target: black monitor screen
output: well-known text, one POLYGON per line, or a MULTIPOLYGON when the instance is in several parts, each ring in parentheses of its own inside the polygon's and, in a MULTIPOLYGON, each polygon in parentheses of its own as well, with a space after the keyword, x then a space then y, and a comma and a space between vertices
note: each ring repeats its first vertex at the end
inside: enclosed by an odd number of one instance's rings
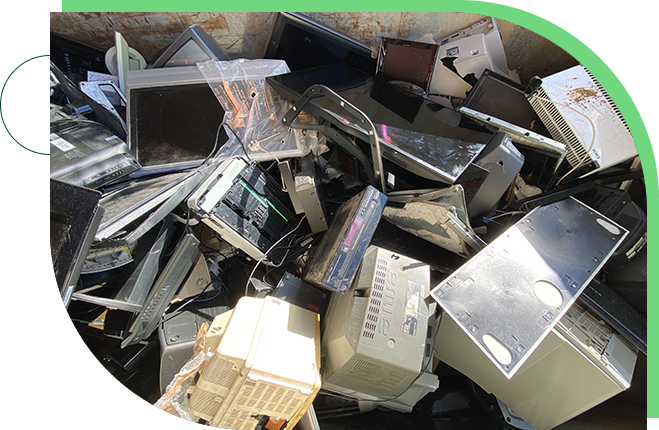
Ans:
POLYGON ((371 76, 375 67, 375 62, 370 56, 370 50, 356 41, 352 41, 346 36, 334 31, 325 28, 306 17, 280 13, 277 17, 267 47, 264 58, 285 60, 289 68, 292 72, 337 64, 342 64, 356 69, 371 76))
MULTIPOLYGON (((217 130, 223 120, 224 110, 206 82, 194 84, 132 89, 130 93, 130 147, 136 154, 139 162, 144 166, 204 159, 210 154, 214 147, 217 130)), ((227 140, 225 133, 221 131, 218 148, 227 140)))
POLYGON ((282 32, 279 42, 278 48, 275 54, 275 58, 284 59, 291 70, 293 71, 334 64, 342 62, 351 52, 348 48, 340 46, 325 38, 308 32, 305 30, 286 23, 282 32))

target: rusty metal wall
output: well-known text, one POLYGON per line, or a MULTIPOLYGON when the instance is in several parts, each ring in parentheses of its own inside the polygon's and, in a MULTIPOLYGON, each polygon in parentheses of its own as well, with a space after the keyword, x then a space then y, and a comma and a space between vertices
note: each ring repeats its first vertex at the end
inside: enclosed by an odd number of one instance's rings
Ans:
MULTIPOLYGON (((120 31, 131 47, 136 48, 148 61, 177 38, 179 34, 192 24, 198 24, 224 47, 233 58, 258 58, 262 56, 276 13, 218 13, 51 13, 51 31, 105 50, 114 45, 114 31, 120 31)), ((360 13, 333 13, 306 13, 312 18, 368 44, 377 46, 381 36, 414 40, 430 32, 436 39, 469 26, 482 19, 482 15, 459 13, 360 13)), ((535 75, 546 76, 577 64, 576 60, 552 42, 527 29, 506 21, 498 20, 509 67, 517 70, 523 83, 535 75)))

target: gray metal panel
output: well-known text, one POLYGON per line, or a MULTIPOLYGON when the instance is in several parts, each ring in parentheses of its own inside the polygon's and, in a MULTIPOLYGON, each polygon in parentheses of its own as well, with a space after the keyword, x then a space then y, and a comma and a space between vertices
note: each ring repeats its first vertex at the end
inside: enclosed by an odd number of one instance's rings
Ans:
POLYGON ((468 205, 468 214, 470 219, 474 219, 491 211, 497 204, 515 178, 524 163, 524 157, 513 145, 509 135, 504 133, 497 133, 491 138, 486 147, 475 160, 474 164, 487 170, 489 174, 468 205))
POLYGON ((313 234, 328 230, 328 226, 326 218, 324 205, 322 199, 323 196, 319 181, 316 178, 312 153, 306 156, 299 159, 299 164, 300 170, 295 176, 295 192, 307 216, 307 219, 313 234))
POLYGON ((143 308, 132 324, 125 339, 121 343, 122 348, 145 340, 156 330, 164 312, 191 268, 193 263, 198 258, 200 241, 191 233, 187 233, 181 239, 177 245, 171 258, 151 290, 143 308))
POLYGON ((564 314, 627 235, 627 231, 575 199, 571 198, 547 206, 536 208, 435 288, 431 294, 448 314, 458 322, 462 328, 506 377, 511 378, 564 314))
POLYGON ((296 214, 304 213, 304 210, 295 190, 295 182, 293 178, 293 175, 290 164, 292 160, 279 161, 278 165, 280 173, 284 187, 284 191, 288 193, 289 196, 296 214))
POLYGON ((485 143, 474 143, 396 128, 381 123, 376 126, 384 157, 405 168, 416 171, 425 178, 438 180, 448 184, 454 183, 457 179, 485 147, 485 143))

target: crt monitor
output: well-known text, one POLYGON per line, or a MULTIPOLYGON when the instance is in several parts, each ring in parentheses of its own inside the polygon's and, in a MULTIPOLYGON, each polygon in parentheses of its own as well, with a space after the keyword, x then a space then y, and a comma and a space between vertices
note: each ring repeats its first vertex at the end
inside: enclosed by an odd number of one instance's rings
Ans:
POLYGON ((189 27, 168 47, 154 60, 149 64, 147 68, 159 68, 178 67, 194 65, 198 62, 208 60, 223 61, 230 60, 227 52, 218 44, 214 38, 206 33, 200 25, 195 24, 189 27))
POLYGON ((427 370, 423 364, 426 353, 431 349, 426 342, 429 329, 430 306, 424 298, 428 295, 430 282, 430 267, 418 261, 383 248, 372 246, 366 251, 352 289, 347 295, 332 293, 326 314, 321 344, 323 389, 362 400, 384 401, 397 399, 405 393, 419 376, 427 370))

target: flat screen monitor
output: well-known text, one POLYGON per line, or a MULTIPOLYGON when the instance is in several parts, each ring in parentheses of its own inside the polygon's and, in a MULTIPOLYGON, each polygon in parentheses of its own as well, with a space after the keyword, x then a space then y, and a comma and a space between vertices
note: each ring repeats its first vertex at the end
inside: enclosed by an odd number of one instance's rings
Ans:
POLYGON ((438 49, 438 45, 433 44, 396 39, 382 38, 381 50, 378 62, 378 77, 387 81, 403 81, 417 86, 427 92, 430 80, 434 67, 436 54, 438 49))
POLYGON ((264 55, 265 59, 281 59, 286 61, 291 73, 282 76, 285 80, 284 84, 291 87, 295 93, 302 94, 310 85, 323 84, 336 91, 340 91, 362 85, 374 74, 376 62, 371 56, 371 47, 338 31, 325 26, 304 15, 297 13, 278 13, 264 55))
POLYGON ((189 27, 167 48, 154 60, 149 64, 147 68, 163 68, 188 66, 196 64, 197 62, 209 60, 222 61, 229 60, 228 54, 216 41, 216 40, 205 32, 200 25, 195 24, 189 27))
POLYGON ((199 164, 221 146, 227 139, 226 134, 221 130, 217 145, 215 144, 217 132, 223 120, 224 110, 196 66, 181 67, 138 71, 129 73, 127 94, 128 104, 127 110, 129 143, 132 152, 145 170, 185 168, 199 164))

